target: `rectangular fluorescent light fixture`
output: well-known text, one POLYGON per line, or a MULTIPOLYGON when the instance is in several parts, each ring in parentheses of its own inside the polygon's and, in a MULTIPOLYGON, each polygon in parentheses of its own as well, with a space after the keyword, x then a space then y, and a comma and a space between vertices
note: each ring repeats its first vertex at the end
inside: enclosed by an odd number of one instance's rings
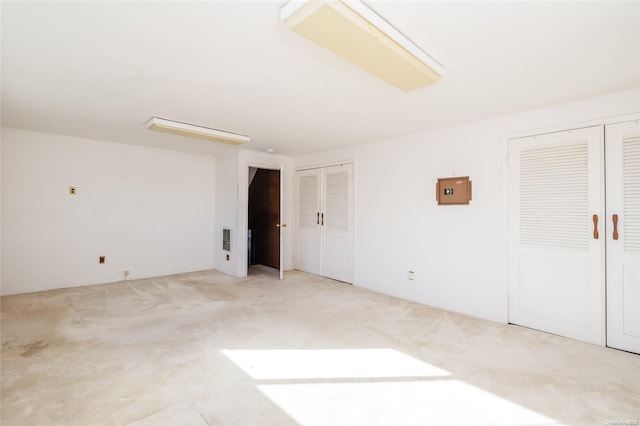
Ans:
POLYGON ((281 19, 285 21, 290 28, 347 60, 404 91, 408 91, 437 82, 444 73, 443 67, 363 3, 357 0, 345 1, 334 0, 322 1, 308 1, 292 0, 281 9, 281 19))
POLYGON ((200 126, 160 118, 156 117, 152 117, 146 124, 148 129, 156 131, 184 136, 192 137, 217 142, 238 145, 250 142, 250 137, 248 136, 229 132, 200 126))

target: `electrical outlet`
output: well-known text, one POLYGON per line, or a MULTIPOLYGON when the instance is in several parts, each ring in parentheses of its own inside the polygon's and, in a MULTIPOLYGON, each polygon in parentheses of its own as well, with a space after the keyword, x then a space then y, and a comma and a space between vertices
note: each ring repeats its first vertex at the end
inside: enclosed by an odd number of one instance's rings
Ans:
POLYGON ((106 259, 106 257, 104 256, 99 256, 99 262, 100 264, 104 264, 106 259))
POLYGON ((409 270, 407 274, 408 281, 409 280, 415 280, 415 272, 410 270, 409 270))
POLYGON ((69 189, 69 194, 72 195, 76 195, 77 191, 75 186, 70 186, 69 189))

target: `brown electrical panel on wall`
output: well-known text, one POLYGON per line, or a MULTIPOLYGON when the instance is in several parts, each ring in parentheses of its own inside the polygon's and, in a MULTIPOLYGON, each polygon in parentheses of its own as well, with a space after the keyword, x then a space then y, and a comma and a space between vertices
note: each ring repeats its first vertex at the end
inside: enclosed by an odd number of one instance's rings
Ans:
POLYGON ((445 205, 468 204, 472 197, 472 182, 470 181, 468 176, 462 177, 439 178, 436 187, 436 199, 439 205, 445 205))

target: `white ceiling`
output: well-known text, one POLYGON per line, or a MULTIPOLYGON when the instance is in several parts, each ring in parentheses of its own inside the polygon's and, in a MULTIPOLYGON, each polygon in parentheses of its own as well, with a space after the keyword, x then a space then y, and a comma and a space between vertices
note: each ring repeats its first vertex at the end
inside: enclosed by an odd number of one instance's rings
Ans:
POLYGON ((259 150, 273 148, 280 154, 299 155, 398 136, 640 86, 640 1, 624 2, 366 2, 370 7, 446 67, 446 75, 435 85, 404 93, 316 45, 292 31, 278 18, 282 2, 2 2, 2 126, 113 141, 215 153, 219 144, 147 131, 145 123, 152 115, 249 135, 253 140, 244 148, 259 150))

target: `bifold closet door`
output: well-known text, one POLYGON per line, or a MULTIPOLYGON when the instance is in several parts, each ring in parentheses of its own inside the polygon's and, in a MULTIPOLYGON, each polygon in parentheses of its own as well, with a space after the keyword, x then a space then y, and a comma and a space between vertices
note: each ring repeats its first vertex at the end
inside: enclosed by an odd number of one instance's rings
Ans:
POLYGON ((607 235, 607 345, 619 349, 640 353, 640 121, 633 121, 605 126, 607 201, 607 235))
POLYGON ((300 171, 296 172, 296 230, 295 261, 296 269, 351 283, 353 279, 354 198, 353 164, 338 165, 300 171))
POLYGON ((320 220, 321 200, 321 168, 296 172, 296 224, 295 265, 296 269, 318 275, 321 273, 321 224, 320 220))
POLYGON ((509 322, 597 344, 604 344, 604 252, 605 230, 603 177, 604 173, 602 131, 600 126, 509 140, 509 322))
POLYGON ((354 203, 353 184, 353 164, 344 164, 323 168, 323 194, 321 215, 322 235, 322 275, 327 277, 346 282, 353 283, 353 239, 354 235, 353 228, 353 207, 354 203))

